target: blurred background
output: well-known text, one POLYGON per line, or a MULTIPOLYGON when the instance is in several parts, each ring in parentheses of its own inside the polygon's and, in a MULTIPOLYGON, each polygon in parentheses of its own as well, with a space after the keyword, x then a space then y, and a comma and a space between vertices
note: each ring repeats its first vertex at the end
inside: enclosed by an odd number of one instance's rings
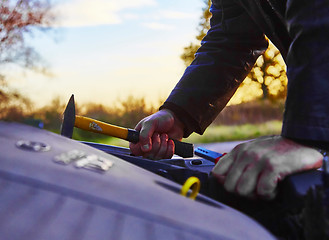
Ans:
MULTIPOLYGON (((60 129, 62 114, 71 94, 75 95, 77 113, 110 123, 132 128, 144 117, 156 111, 169 94, 182 75, 186 66, 191 63, 203 37, 209 28, 210 0, 128 0, 124 1, 108 0, 51 0, 1 0, 0 17, 0 120, 21 122, 43 128, 58 133, 60 129)), ((197 143, 206 143, 249 139, 265 135, 280 134, 287 86, 286 67, 278 50, 271 43, 269 48, 257 61, 254 67, 227 106, 202 136, 193 134, 186 141, 197 143)), ((122 146, 128 146, 125 142, 100 135, 75 129, 73 138, 80 140, 92 141, 122 146)))

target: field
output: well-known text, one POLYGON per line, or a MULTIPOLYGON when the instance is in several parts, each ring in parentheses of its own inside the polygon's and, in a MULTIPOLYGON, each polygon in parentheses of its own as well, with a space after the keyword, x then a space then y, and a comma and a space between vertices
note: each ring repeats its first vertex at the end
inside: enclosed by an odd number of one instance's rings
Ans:
POLYGON ((282 122, 274 120, 259 124, 254 124, 232 125, 228 126, 222 125, 211 126, 207 129, 203 135, 199 135, 194 133, 188 138, 187 137, 186 141, 194 143, 203 143, 222 142, 231 141, 253 139, 261 136, 272 135, 276 135, 281 133, 282 122))

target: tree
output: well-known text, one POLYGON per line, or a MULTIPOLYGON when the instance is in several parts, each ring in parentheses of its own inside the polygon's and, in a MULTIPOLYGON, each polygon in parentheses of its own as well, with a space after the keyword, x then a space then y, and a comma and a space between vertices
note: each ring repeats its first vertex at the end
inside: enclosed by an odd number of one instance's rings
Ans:
POLYGON ((22 96, 17 91, 10 89, 4 80, 4 78, 0 76, 0 119, 2 119, 10 121, 22 121, 25 113, 30 110, 32 105, 30 100, 22 96))
POLYGON ((122 122, 118 123, 123 126, 126 126, 132 128, 136 125, 136 123, 145 117, 154 113, 154 111, 153 107, 147 107, 144 98, 138 98, 130 95, 124 100, 120 101, 121 108, 120 121, 122 122))
MULTIPOLYGON (((268 48, 264 54, 257 59, 256 63, 247 77, 248 78, 257 83, 262 91, 262 98, 263 100, 267 99, 271 100, 282 99, 286 97, 287 91, 287 78, 286 74, 285 65, 281 55, 279 51, 275 47, 271 42, 268 48)), ((244 81, 246 85, 248 84, 248 81, 244 81)))
MULTIPOLYGON (((249 101, 257 97, 263 99, 267 99, 271 100, 282 99, 286 97, 287 85, 287 80, 284 62, 280 53, 271 42, 269 47, 265 53, 259 57, 253 68, 236 93, 242 101, 249 101)), ((200 42, 210 28, 210 22, 211 14, 210 12, 211 0, 204 0, 204 4, 205 4, 199 25, 199 33, 195 38, 200 42)), ((196 52, 200 46, 200 44, 190 43, 190 45, 184 48, 184 51, 181 58, 186 66, 189 66, 193 60, 196 52)))
MULTIPOLYGON (((32 29, 48 30, 55 19, 53 14, 51 12, 51 4, 46 0, 0 0, 1 3, 0 8, 0 67, 5 65, 9 63, 14 63, 24 68, 35 70, 44 71, 45 68, 42 60, 38 53, 31 47, 26 44, 25 38, 26 34, 32 34, 32 29)), ((11 89, 8 85, 5 78, 0 68, 0 98, 1 102, 0 107, 0 119, 17 120, 22 118, 28 107, 31 107, 31 101, 15 90, 11 89), (15 112, 15 117, 11 116, 15 112)))
POLYGON ((203 9, 203 13, 200 19, 199 28, 199 34, 195 37, 198 42, 198 44, 193 43, 191 42, 189 46, 185 47, 184 50, 183 55, 182 53, 181 58, 184 62, 186 66, 189 66, 194 59, 194 56, 196 52, 200 46, 201 41, 207 33, 207 32, 210 28, 210 19, 212 14, 210 12, 211 0, 203 0, 205 5, 203 9))
MULTIPOLYGON (((33 113, 30 117, 35 119, 39 119, 43 121, 45 129, 51 130, 57 132, 59 132, 62 121, 63 113, 65 109, 66 103, 63 102, 60 97, 55 97, 50 104, 41 108, 37 111, 33 113)), ((77 113, 79 111, 76 105, 76 109, 77 113)))
POLYGON ((33 68, 37 66, 36 64, 40 64, 40 58, 37 52, 31 47, 26 45, 25 36, 27 34, 32 34, 32 29, 46 30, 50 27, 55 18, 51 11, 51 4, 46 0, 19 0, 15 1, 11 0, 1 0, 0 15, 0 64, 15 63, 27 68, 33 68))

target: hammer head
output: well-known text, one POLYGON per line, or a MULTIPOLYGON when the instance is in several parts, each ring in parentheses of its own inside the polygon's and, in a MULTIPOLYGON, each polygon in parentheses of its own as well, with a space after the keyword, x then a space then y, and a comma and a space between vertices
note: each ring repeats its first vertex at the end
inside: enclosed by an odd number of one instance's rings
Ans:
POLYGON ((70 138, 72 138, 74 126, 75 124, 75 108, 74 95, 72 94, 68 103, 66 107, 63 115, 63 119, 61 129, 61 135, 70 138))

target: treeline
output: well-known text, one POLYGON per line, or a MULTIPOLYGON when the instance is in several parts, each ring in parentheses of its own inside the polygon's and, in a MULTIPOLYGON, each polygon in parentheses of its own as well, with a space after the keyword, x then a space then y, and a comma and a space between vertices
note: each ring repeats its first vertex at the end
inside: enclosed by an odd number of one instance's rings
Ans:
MULTIPOLYGON (((24 102, 22 97, 18 95, 17 103, 11 95, 11 102, 7 101, 7 104, 0 104, 0 120, 23 123, 39 127, 42 126, 43 128, 53 132, 59 133, 61 127, 64 111, 67 103, 58 97, 52 100, 50 104, 35 110, 30 110, 33 109, 31 102, 27 101, 28 103, 24 102)), ((129 95, 125 100, 118 100, 116 105, 109 107, 101 104, 89 103, 81 105, 76 102, 76 114, 85 116, 109 123, 121 126, 132 128, 143 118, 153 113, 157 110, 155 107, 147 105, 144 98, 137 98, 129 95)), ((88 140, 101 137, 101 135, 75 129, 74 134, 74 138, 81 140, 88 140)), ((0 100, 1 98, 1 90, 0 92, 0 100)))
MULTIPOLYGON (((80 115, 87 116, 98 120, 117 125, 132 128, 143 118, 157 111, 157 107, 147 105, 144 98, 137 98, 129 95, 126 99, 117 101, 116 106, 105 106, 101 104, 88 103, 83 105, 76 104, 76 113, 80 115)), ((258 100, 237 105, 231 105, 226 107, 213 122, 213 125, 240 125, 248 123, 257 124, 273 120, 282 120, 284 105, 284 101, 278 101, 274 102, 261 100, 258 100)), ((49 105, 33 111, 29 104, 12 104, 10 107, 0 104, 0 119, 8 121, 12 121, 25 123, 35 125, 42 123, 44 129, 59 133, 62 121, 63 112, 67 103, 57 97, 49 105), (24 105, 25 109, 22 107, 24 105)), ((102 137, 98 134, 90 133, 76 129, 74 132, 74 138, 81 140, 88 140, 102 137)))
POLYGON ((213 122, 213 125, 233 125, 254 124, 259 124, 270 121, 275 120, 282 120, 283 116, 284 108, 284 101, 282 100, 275 101, 265 100, 254 100, 256 101, 247 102, 236 105, 231 105, 224 108, 224 109, 213 122))

